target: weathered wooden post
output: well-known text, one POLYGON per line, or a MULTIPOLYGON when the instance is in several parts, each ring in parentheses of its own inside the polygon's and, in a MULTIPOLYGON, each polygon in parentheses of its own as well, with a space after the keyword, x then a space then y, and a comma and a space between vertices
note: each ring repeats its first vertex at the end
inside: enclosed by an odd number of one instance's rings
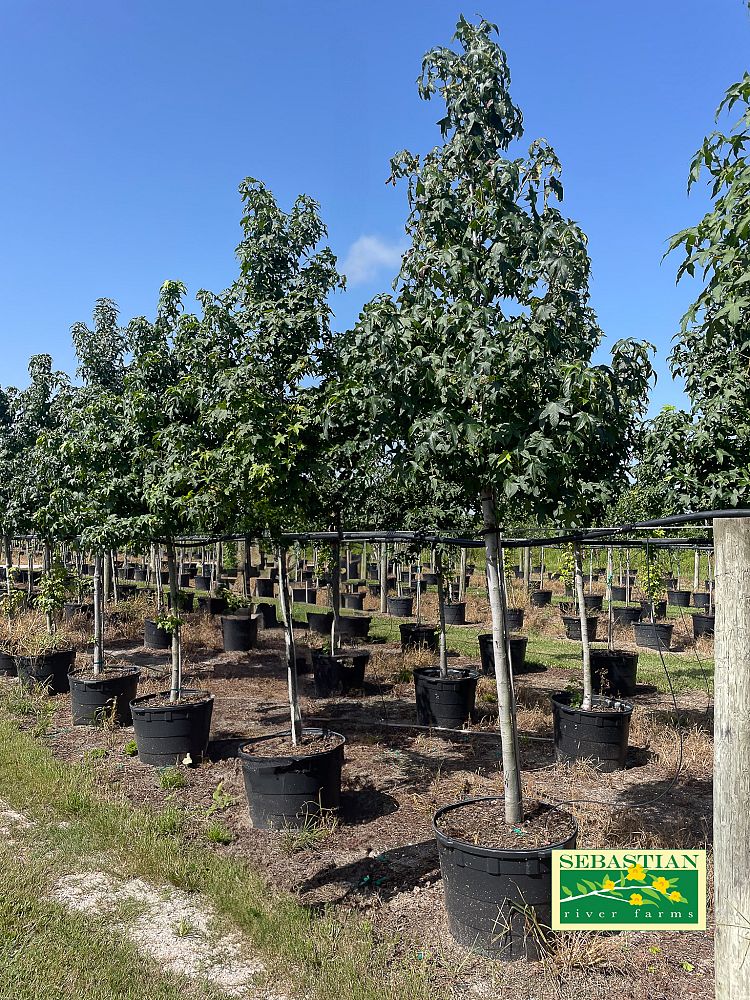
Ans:
POLYGON ((750 881, 746 876, 750 866, 750 518, 714 519, 716 605, 714 706, 714 822, 715 1000, 746 1000, 750 995, 750 961, 747 954, 750 937, 750 881))

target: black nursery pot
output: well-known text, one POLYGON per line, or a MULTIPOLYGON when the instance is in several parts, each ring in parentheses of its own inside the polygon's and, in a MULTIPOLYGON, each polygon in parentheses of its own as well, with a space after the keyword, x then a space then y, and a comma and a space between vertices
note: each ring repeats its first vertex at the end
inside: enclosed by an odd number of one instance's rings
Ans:
POLYGON ((144 646, 153 649, 167 649, 171 648, 172 642, 172 634, 165 629, 158 627, 154 621, 146 619, 144 623, 144 646))
POLYGON ((257 619, 246 615, 234 615, 232 616, 222 616, 221 621, 224 652, 247 652, 257 644, 257 619))
POLYGON ((711 597, 710 593, 704 592, 693 592, 693 605, 697 608, 707 609, 711 607, 711 597))
POLYGON ((501 850, 479 846, 448 837, 440 828, 440 820, 452 811, 477 802, 498 802, 498 797, 465 800, 443 807, 434 815, 433 828, 437 841, 449 930, 453 938, 461 945, 488 957, 505 960, 528 959, 535 960, 541 958, 541 943, 535 935, 529 933, 530 907, 534 912, 533 921, 540 925, 546 937, 550 933, 552 906, 551 851, 576 847, 577 826, 568 838, 541 848, 522 850, 501 850))
MULTIPOLYGON (((563 615, 562 618, 565 628, 567 639, 581 641, 581 624, 579 616, 573 616, 563 615)), ((596 640, 598 620, 596 616, 586 616, 586 625, 589 642, 596 640)))
POLYGON ((399 627, 402 651, 418 648, 426 648, 436 652, 438 648, 438 632, 436 627, 428 625, 412 623, 400 623, 399 627))
POLYGON ((424 572, 422 575, 422 581, 428 586, 433 586, 437 585, 438 581, 438 576, 436 573, 428 572, 424 572))
POLYGON ((69 691, 69 685, 68 676, 75 664, 76 654, 74 649, 50 652, 31 657, 21 656, 14 657, 17 673, 22 685, 27 686, 38 684, 46 688, 53 693, 65 693, 69 691))
POLYGON ((255 590, 256 596, 271 598, 274 596, 274 581, 271 579, 258 577, 255 581, 255 590))
POLYGON ((307 618, 309 630, 314 633, 326 636, 330 636, 333 622, 333 611, 326 612, 308 612, 307 618))
POLYGON ((133 575, 132 579, 136 582, 145 582, 147 575, 145 569, 137 568, 133 570, 133 575))
MULTIPOLYGON (((186 592, 178 591, 177 604, 177 608, 182 611, 191 612, 194 608, 195 594, 192 592, 186 592)), ((172 601, 171 594, 167 594, 167 606, 171 611, 172 605, 172 601)))
POLYGON ((475 705, 476 689, 479 674, 476 670, 462 669, 448 669, 448 678, 441 678, 439 668, 427 667, 414 670, 417 719, 419 725, 446 728, 459 729, 469 720, 475 705))
POLYGON ((292 587, 292 598, 295 603, 305 603, 313 605, 317 603, 317 589, 312 587, 301 587, 298 585, 292 587))
POLYGON ((509 633, 520 631, 523 627, 525 614, 524 609, 520 608, 506 608, 506 628, 509 633))
POLYGON ((586 711, 570 706, 572 696, 568 691, 551 695, 553 715, 554 739, 556 759, 560 761, 591 760, 599 770, 609 772, 625 768, 627 754, 629 730, 633 707, 631 703, 613 698, 595 696, 592 700, 594 705, 604 707, 608 711, 586 711))
POLYGON ((209 596, 199 596, 197 600, 199 610, 200 610, 212 616, 226 614, 228 610, 228 603, 227 598, 207 595, 209 596))
POLYGON ((643 614, 641 606, 626 606, 622 607, 612 607, 612 619, 614 624, 628 626, 640 621, 643 614))
POLYGON ((670 605, 678 607, 688 607, 690 604, 691 592, 688 590, 678 590, 670 589, 667 593, 668 601, 670 605))
POLYGON ((446 626, 451 625, 464 625, 466 620, 466 606, 465 602, 457 602, 450 604, 444 604, 444 617, 446 626))
POLYGON ((587 594, 589 595, 584 595, 584 605, 587 610, 595 610, 599 611, 602 610, 603 604, 603 596, 601 595, 587 594))
POLYGON ((194 577, 194 585, 196 590, 205 591, 210 591, 211 587, 211 577, 208 575, 203 575, 199 574, 194 577))
POLYGON ((63 619, 66 621, 72 621, 77 615, 90 620, 93 616, 94 609, 92 605, 82 603, 66 602, 63 606, 63 619))
POLYGON ((356 614, 339 616, 339 637, 346 639, 367 639, 369 635, 369 630, 372 618, 368 615, 356 614))
POLYGON ((136 668, 118 667, 114 670, 108 670, 95 677, 81 677, 81 671, 69 673, 69 681, 71 696, 71 710, 74 725, 99 726, 105 718, 113 717, 119 726, 130 726, 132 722, 130 703, 136 697, 140 671, 136 668))
POLYGON ((626 651, 591 648, 590 654, 592 677, 595 692, 599 693, 602 688, 602 679, 606 677, 608 684, 608 692, 613 695, 621 697, 630 697, 635 696, 638 659, 638 654, 626 651))
POLYGON ((370 656, 369 652, 345 651, 335 654, 328 654, 312 651, 312 668, 316 698, 325 698, 363 688, 366 666, 370 656))
POLYGON ((541 589, 531 590, 530 597, 532 606, 537 607, 543 607, 549 605, 552 599, 552 590, 541 589))
POLYGON ((362 610, 363 608, 364 595, 360 593, 346 593, 341 595, 341 607, 354 610, 362 610))
MULTIPOLYGON (((173 766, 182 762, 189 755, 194 765, 200 764, 208 746, 214 698, 210 692, 192 689, 183 689, 182 695, 201 695, 203 700, 155 706, 144 704, 149 695, 133 699, 130 703, 136 743, 140 760, 158 767, 173 766)), ((164 697, 168 698, 170 692, 163 692, 164 697)))
POLYGON ((634 639, 637 646, 651 649, 668 651, 670 647, 673 628, 673 623, 660 623, 648 621, 647 622, 635 623, 633 627, 634 639))
POLYGON ((627 590, 625 586, 617 585, 611 585, 611 598, 613 602, 624 602, 627 598, 627 590))
POLYGON ((0 676, 16 676, 17 672, 16 663, 14 657, 10 654, 4 652, 0 652, 0 676))
POLYGON ((368 592, 371 597, 380 597, 381 591, 381 585, 378 583, 369 583, 368 586, 368 592))
POLYGON ((398 617, 410 617, 413 613, 413 597, 388 597, 387 602, 388 614, 398 617))
POLYGON ((695 638, 703 636, 713 635, 715 630, 715 616, 713 615, 695 613, 692 616, 693 633, 695 638))
POLYGON ((262 627, 266 629, 278 628, 282 626, 277 617, 277 608, 275 604, 264 603, 262 602, 255 605, 256 611, 261 616, 262 622, 262 627))
MULTIPOLYGON (((492 632, 478 635, 482 672, 487 676, 495 676, 495 668, 492 632)), ((524 669, 528 640, 527 636, 511 635, 509 639, 511 668, 514 674, 524 669)))
MULTIPOLYGON (((656 618, 662 618, 666 616, 667 608, 667 600, 661 600, 654 603, 654 612, 656 618)), ((640 603, 642 611, 642 618, 646 619, 650 619, 651 615, 651 603, 647 600, 642 600, 640 603)))
POLYGON ((241 763, 250 816, 254 827, 263 830, 274 830, 298 827, 311 817, 337 810, 340 804, 341 774, 344 758, 345 737, 325 730, 305 729, 303 736, 331 736, 337 739, 337 745, 315 754, 296 755, 291 747, 290 753, 277 757, 256 757, 251 749, 264 740, 274 739, 288 734, 278 733, 248 742, 239 749, 238 754, 241 763))

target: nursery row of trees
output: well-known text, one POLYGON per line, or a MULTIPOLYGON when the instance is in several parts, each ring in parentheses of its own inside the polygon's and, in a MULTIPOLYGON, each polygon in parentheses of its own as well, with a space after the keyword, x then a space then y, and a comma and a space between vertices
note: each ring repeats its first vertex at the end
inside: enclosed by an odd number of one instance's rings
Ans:
MULTIPOLYGON (((330 298, 343 284, 317 203, 304 194, 285 212, 262 182, 249 178, 240 185, 242 212, 237 278, 224 292, 199 291, 196 311, 189 311, 183 284, 168 280, 161 288, 155 314, 121 323, 114 301, 98 299, 91 324, 76 323, 72 332, 78 362, 77 379, 55 370, 48 354, 30 360, 28 389, 0 391, 0 506, 7 559, 9 537, 30 532, 48 541, 76 537, 90 550, 161 540, 175 581, 175 537, 235 533, 279 539, 282 529, 405 528, 484 534, 497 671, 509 822, 521 815, 512 689, 503 624, 501 535, 520 523, 571 529, 603 521, 623 495, 633 500, 630 468, 641 454, 635 499, 645 507, 665 504, 665 483, 680 503, 741 499, 747 409, 740 251, 732 258, 726 233, 734 225, 743 147, 731 136, 708 139, 692 171, 705 162, 715 182, 716 212, 673 240, 686 251, 684 272, 703 266, 711 276, 704 295, 688 315, 671 363, 686 376, 693 413, 666 412, 645 432, 643 422, 653 374, 650 345, 632 338, 613 344, 609 363, 593 363, 603 335, 589 301, 590 264, 585 233, 561 212, 560 162, 544 139, 522 150, 523 115, 510 96, 510 71, 491 24, 459 19, 455 49, 437 48, 426 55, 418 85, 422 100, 441 99, 440 142, 425 155, 402 151, 391 162, 391 180, 408 185, 408 245, 393 292, 369 301, 352 330, 333 332, 330 298), (706 402, 719 383, 726 406, 706 402)), ((748 80, 729 92, 728 103, 749 105, 748 80)), ((576 546, 576 582, 583 608, 581 557, 576 546)))

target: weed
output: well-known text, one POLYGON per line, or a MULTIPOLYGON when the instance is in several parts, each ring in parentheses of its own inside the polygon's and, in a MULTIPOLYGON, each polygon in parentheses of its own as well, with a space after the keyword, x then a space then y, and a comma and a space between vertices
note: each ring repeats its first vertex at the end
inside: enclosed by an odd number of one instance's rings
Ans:
POLYGON ((209 819, 215 812, 224 810, 233 804, 234 800, 229 794, 224 791, 224 781, 221 781, 214 790, 212 794, 212 804, 208 809, 206 813, 206 819, 209 819))
POLYGON ((170 767, 161 771, 159 777, 159 782, 162 789, 169 790, 173 790, 183 788, 187 783, 186 778, 182 771, 175 767, 170 767))
POLYGON ((209 824, 206 834, 208 840, 213 843, 226 845, 232 842, 234 838, 233 833, 225 826, 221 823, 216 821, 209 824))
POLYGON ((333 813, 324 811, 319 815, 306 815, 301 826, 297 827, 286 826, 281 833, 280 845, 283 853, 290 855, 314 848, 330 837, 338 827, 338 820, 333 813))
POLYGON ((123 748, 123 752, 126 756, 133 757, 137 756, 138 750, 136 740, 132 739, 127 741, 123 748))

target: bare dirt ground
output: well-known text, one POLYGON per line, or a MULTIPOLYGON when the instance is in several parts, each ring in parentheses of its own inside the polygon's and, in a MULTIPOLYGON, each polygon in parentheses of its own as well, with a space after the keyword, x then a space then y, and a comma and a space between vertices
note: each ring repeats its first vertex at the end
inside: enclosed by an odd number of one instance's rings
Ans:
MULTIPOLYGON (((430 659, 423 654, 404 655, 392 644, 372 644, 364 690, 355 697, 316 699, 310 675, 300 677, 303 715, 307 723, 325 721, 347 738, 340 816, 311 831, 270 833, 251 828, 237 749, 249 737, 285 730, 288 717, 280 631, 260 631, 259 647, 247 654, 222 654, 218 625, 198 617, 187 630, 186 685, 208 688, 216 695, 209 757, 199 768, 185 769, 182 787, 163 788, 157 771, 124 752, 133 729, 109 731, 72 726, 68 697, 58 697, 49 742, 55 755, 75 761, 96 748, 102 787, 157 810, 176 806, 186 811, 188 836, 206 844, 211 825, 220 824, 230 842, 213 848, 249 860, 276 889, 291 893, 306 907, 333 906, 343 921, 351 913, 367 915, 379 937, 397 937, 406 953, 431 962, 437 985, 451 996, 505 996, 526 1000, 576 996, 581 1000, 615 993, 623 1000, 706 1000, 713 995, 711 933, 561 935, 554 955, 542 963, 493 963, 468 954, 451 940, 447 930, 432 817, 438 807, 463 797, 503 793, 500 746, 494 727, 494 681, 484 678, 479 682, 476 718, 463 734, 440 734, 416 729, 411 667, 430 659)), ((585 764, 566 766, 554 762, 549 693, 567 688, 572 674, 547 668, 518 675, 517 688, 525 794, 545 800, 567 802, 579 825, 580 847, 710 847, 711 811, 712 722, 705 693, 687 692, 678 695, 679 724, 669 700, 651 688, 637 694, 626 770, 605 776, 585 764)), ((139 694, 164 690, 168 655, 145 650, 136 638, 110 644, 109 660, 137 664, 143 669, 139 694)), ((452 665, 469 661, 453 656, 452 665)))

